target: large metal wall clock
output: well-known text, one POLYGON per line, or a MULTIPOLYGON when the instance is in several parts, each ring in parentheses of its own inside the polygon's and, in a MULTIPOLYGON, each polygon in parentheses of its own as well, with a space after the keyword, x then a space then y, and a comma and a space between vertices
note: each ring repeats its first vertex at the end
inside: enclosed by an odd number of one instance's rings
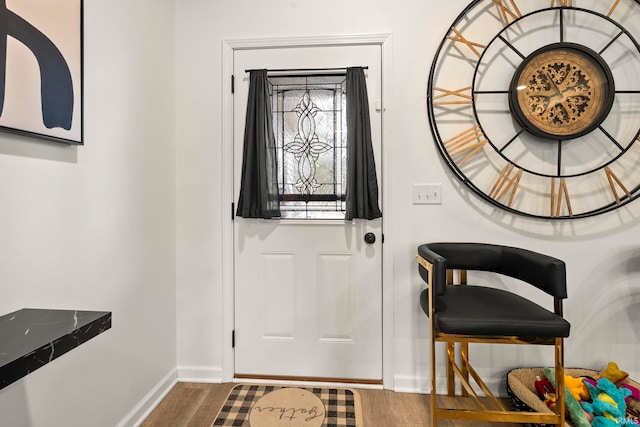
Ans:
POLYGON ((440 43, 430 71, 428 89, 428 110, 431 129, 439 149, 450 168, 474 192, 495 205, 512 212, 534 217, 567 219, 593 216, 626 205, 640 194, 640 6, 640 0, 477 0, 470 3, 455 20, 440 43))

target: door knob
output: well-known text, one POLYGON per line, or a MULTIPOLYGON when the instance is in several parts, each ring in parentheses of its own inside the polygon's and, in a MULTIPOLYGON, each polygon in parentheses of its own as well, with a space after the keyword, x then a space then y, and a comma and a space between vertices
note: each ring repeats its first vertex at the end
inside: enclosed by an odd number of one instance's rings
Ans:
POLYGON ((367 233, 366 233, 364 237, 364 241, 368 244, 372 244, 375 243, 376 239, 375 233, 369 232, 367 233))

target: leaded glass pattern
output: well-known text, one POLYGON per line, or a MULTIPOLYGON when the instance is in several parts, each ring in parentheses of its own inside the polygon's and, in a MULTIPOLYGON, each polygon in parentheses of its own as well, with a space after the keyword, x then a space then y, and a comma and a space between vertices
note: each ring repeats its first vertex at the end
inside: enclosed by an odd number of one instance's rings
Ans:
POLYGON ((343 219, 346 185, 346 113, 345 74, 334 75, 286 76, 268 77, 270 82, 274 132, 276 140, 279 182, 281 198, 282 218, 316 219, 343 219))

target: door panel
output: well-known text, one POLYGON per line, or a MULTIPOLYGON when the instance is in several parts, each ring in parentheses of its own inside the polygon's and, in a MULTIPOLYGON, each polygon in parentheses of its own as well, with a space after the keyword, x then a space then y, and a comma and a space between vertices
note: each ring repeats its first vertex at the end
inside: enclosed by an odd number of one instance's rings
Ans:
MULTIPOLYGON (((382 376, 382 251, 381 238, 382 220, 257 220, 238 218, 234 220, 235 356, 235 374, 380 380, 382 376), (364 234, 374 232, 378 237, 374 244, 364 243, 364 234)), ((380 98, 381 78, 380 68, 381 60, 380 46, 363 46, 315 47, 242 50, 234 51, 234 72, 236 83, 234 102, 234 196, 239 194, 240 174, 248 82, 247 68, 328 68, 360 65, 369 67, 366 72, 376 164, 380 165, 381 140, 380 117, 373 107, 380 98)))

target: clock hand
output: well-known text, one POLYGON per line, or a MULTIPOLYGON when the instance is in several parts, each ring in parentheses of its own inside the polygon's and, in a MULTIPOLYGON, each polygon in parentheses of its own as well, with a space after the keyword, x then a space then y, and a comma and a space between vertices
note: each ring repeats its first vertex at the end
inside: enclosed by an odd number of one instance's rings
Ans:
POLYGON ((552 77, 547 70, 546 74, 554 89, 556 93, 556 95, 561 95, 562 97, 562 92, 555 83, 552 77))
POLYGON ((586 83, 582 83, 575 85, 571 86, 567 86, 564 91, 561 92, 563 96, 568 96, 565 94, 569 93, 569 95, 578 95, 586 93, 589 89, 589 85, 587 84, 591 82, 592 81, 588 80, 587 79, 586 83))

